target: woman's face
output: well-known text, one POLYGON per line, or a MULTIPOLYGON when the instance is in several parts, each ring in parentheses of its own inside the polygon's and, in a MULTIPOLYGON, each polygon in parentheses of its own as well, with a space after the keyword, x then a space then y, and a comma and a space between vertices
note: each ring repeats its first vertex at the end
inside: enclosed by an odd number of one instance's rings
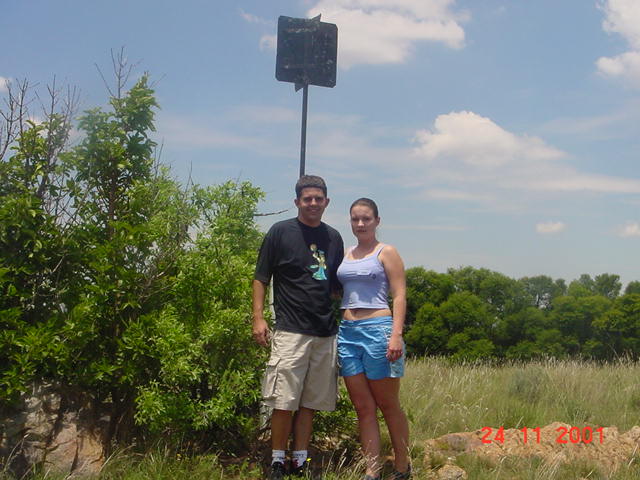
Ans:
POLYGON ((351 210, 350 215, 352 232, 356 237, 361 238, 375 237, 376 229, 380 221, 379 217, 375 217, 373 211, 369 206, 357 204, 351 210))

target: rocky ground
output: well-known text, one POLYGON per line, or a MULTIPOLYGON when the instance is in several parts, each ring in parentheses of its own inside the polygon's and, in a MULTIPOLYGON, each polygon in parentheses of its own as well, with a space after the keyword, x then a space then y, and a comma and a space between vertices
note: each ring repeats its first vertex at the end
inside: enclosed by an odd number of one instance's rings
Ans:
POLYGON ((472 454, 496 463, 505 457, 538 458, 549 464, 573 462, 582 460, 598 464, 606 471, 615 471, 621 466, 630 462, 640 451, 640 427, 636 426, 621 434, 616 427, 593 427, 577 428, 557 421, 549 425, 535 429, 502 429, 498 427, 488 427, 472 432, 450 433, 437 438, 424 441, 425 465, 443 465, 434 471, 432 477, 441 480, 460 480, 468 478, 466 472, 454 464, 460 454, 472 454))

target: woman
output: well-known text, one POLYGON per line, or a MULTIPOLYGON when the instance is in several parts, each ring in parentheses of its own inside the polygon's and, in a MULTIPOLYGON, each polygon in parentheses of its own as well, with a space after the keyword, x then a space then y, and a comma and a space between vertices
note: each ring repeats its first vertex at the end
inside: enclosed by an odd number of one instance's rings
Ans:
POLYGON ((338 277, 344 288, 342 303, 343 316, 338 335, 338 351, 341 373, 357 413, 360 438, 366 463, 365 480, 379 480, 382 466, 380 460, 380 433, 377 418, 377 408, 382 412, 390 434, 395 460, 395 470, 391 478, 397 480, 410 479, 411 471, 408 456, 408 423, 399 401, 399 384, 404 371, 404 344, 402 336, 406 307, 406 292, 404 268, 401 257, 393 246, 380 243, 376 237, 376 229, 380 222, 377 206, 373 200, 361 197, 352 204, 350 210, 351 228, 357 239, 357 245, 347 250, 342 263, 338 269, 338 277), (393 313, 387 301, 389 291, 393 300, 393 313))

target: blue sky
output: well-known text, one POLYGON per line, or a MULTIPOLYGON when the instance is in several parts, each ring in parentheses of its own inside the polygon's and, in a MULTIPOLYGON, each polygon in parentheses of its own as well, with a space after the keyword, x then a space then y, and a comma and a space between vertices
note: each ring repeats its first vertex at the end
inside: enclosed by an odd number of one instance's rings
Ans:
MULTIPOLYGON (((640 6, 639 0, 274 0, 163 1, 3 0, 0 28, 0 95, 6 81, 26 78, 41 91, 55 77, 58 84, 76 85, 81 91, 82 109, 105 103, 106 91, 94 64, 109 72, 111 51, 125 47, 130 62, 139 62, 135 74, 150 71, 161 108, 157 116, 157 140, 164 145, 162 158, 182 180, 190 174, 198 184, 214 184, 233 178, 251 181, 268 192, 260 211, 269 212, 290 208, 288 213, 264 218, 262 226, 293 215, 293 188, 298 172, 302 93, 274 78, 277 16, 311 17, 322 13, 322 21, 338 24, 338 71, 336 88, 310 87, 306 172, 322 175, 328 181, 331 203, 324 219, 342 232, 347 245, 354 241, 348 226, 348 207, 355 198, 368 195, 380 205, 380 240, 396 245, 408 266, 422 266, 439 271, 466 265, 490 268, 515 278, 543 274, 569 281, 582 274, 617 273, 626 282, 640 279, 640 6)), ((38 116, 36 101, 31 114, 38 116)))

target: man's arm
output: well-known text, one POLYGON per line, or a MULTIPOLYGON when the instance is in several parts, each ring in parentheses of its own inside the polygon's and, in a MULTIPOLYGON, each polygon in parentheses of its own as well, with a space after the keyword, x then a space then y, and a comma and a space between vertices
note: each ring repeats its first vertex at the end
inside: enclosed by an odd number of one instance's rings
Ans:
POLYGON ((264 304, 267 287, 267 285, 259 280, 254 279, 252 286, 253 319, 253 336, 255 341, 262 346, 266 347, 268 345, 270 338, 270 332, 269 327, 264 318, 264 304))

